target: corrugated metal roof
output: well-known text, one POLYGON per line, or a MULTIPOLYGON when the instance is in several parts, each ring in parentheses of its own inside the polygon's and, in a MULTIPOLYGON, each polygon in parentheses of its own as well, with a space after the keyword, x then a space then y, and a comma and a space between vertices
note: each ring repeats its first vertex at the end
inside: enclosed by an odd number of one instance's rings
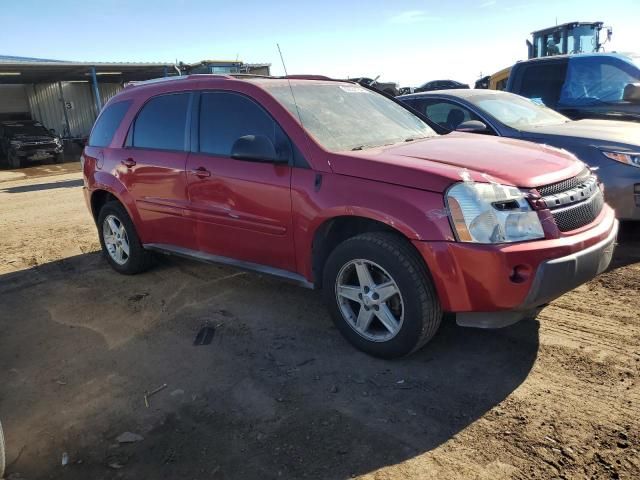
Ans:
POLYGON ((14 56, 4 55, 0 55, 0 63, 4 63, 6 62, 10 63, 17 62, 64 62, 60 60, 45 59, 29 57, 14 56))
MULTIPOLYGON (((94 69, 100 82, 108 81, 119 83, 143 80, 177 74, 175 62, 87 62, 58 60, 0 55, 0 84, 18 84, 45 83, 61 81, 81 81, 90 80, 94 69)), ((212 66, 218 65, 225 66, 231 64, 207 60, 196 64, 186 65, 181 63, 178 67, 181 71, 192 70, 195 65, 212 66)), ((238 69, 246 69, 269 68, 271 64, 244 64, 240 62, 234 62, 238 69)))

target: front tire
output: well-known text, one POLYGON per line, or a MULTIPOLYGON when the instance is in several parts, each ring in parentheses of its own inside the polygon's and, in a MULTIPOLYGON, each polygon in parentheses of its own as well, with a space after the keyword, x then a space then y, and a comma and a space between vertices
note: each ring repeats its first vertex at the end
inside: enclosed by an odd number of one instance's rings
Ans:
POLYGON ((6 454, 4 437, 3 432, 2 425, 0 422, 0 478, 3 478, 5 470, 6 464, 6 454))
POLYGON ((64 153, 57 153, 58 154, 55 154, 54 161, 57 165, 58 164, 64 163, 65 157, 64 158, 64 153))
POLYGON ((19 169, 21 166, 21 161, 19 157, 14 153, 10 150, 7 154, 7 158, 10 168, 15 169, 19 169))
POLYGON ((143 248, 133 223, 124 207, 117 201, 106 202, 100 211, 97 223, 100 241, 102 248, 103 254, 112 267, 120 273, 129 275, 140 273, 148 269, 152 263, 152 254, 143 248))
POLYGON ((434 336, 441 322, 442 312, 432 281, 422 259, 406 240, 392 233, 378 232, 362 234, 351 238, 338 245, 330 255, 324 268, 323 283, 325 300, 337 327, 349 342, 359 349, 373 356, 384 358, 395 358, 407 355, 419 349, 434 336))

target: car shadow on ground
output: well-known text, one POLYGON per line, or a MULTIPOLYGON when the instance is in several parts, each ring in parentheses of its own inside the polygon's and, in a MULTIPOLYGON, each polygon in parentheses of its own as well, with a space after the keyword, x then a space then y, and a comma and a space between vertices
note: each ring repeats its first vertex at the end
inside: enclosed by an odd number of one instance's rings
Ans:
POLYGON ((9 472, 19 472, 26 478, 113 478, 117 473, 127 478, 344 478, 398 463, 431 450, 449 440, 502 401, 527 378, 538 353, 538 321, 525 321, 504 329, 491 331, 458 328, 449 318, 429 346, 410 357, 394 361, 377 360, 355 350, 344 341, 327 317, 318 293, 258 275, 176 259, 162 259, 154 270, 132 278, 113 273, 98 254, 86 254, 0 277, 0 385, 0 413, 7 437, 9 472), (204 324, 216 329, 211 345, 193 346, 193 338, 204 324), (114 439, 125 430, 142 434, 144 441, 121 445, 114 439), (166 383, 167 387, 151 398, 149 408, 144 405, 143 393, 166 383), (69 465, 61 466, 61 453, 68 452, 69 465))

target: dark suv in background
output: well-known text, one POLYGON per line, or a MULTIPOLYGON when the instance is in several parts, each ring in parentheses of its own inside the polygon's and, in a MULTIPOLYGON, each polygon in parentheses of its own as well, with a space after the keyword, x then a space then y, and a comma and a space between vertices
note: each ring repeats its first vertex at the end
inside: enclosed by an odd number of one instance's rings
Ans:
POLYGON ((640 121, 640 70, 638 60, 624 55, 604 53, 596 53, 545 57, 517 63, 511 69, 506 90, 534 100, 565 115, 573 120, 588 119, 604 119, 640 121))
POLYGON ((378 82, 377 77, 373 79, 365 77, 360 77, 356 78, 352 78, 348 79, 361 85, 369 87, 380 92, 382 92, 388 95, 395 96, 399 95, 398 84, 391 82, 378 82))
POLYGON ((40 122, 29 120, 13 120, 0 122, 0 149, 8 164, 12 168, 19 168, 29 161, 36 161, 52 159, 57 163, 62 163, 64 159, 63 150, 63 144, 60 138, 51 131, 46 129, 40 122))

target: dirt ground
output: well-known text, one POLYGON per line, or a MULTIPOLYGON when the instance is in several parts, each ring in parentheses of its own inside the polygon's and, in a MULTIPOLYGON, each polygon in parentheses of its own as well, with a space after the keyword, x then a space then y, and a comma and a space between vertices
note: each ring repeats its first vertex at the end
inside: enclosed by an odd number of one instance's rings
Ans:
POLYGON ((414 478, 543 479, 640 479, 640 247, 637 242, 619 245, 611 270, 554 302, 537 319, 494 331, 463 329, 448 319, 434 340, 419 353, 399 361, 375 360, 354 350, 338 335, 323 307, 318 293, 258 275, 166 257, 151 272, 130 278, 114 273, 100 256, 95 228, 85 207, 77 162, 63 165, 35 167, 21 172, 0 172, 0 413, 8 445, 8 479, 137 479, 339 479, 353 477, 378 480, 414 478), (193 346, 195 335, 204 324, 216 328, 211 345, 193 346), (142 436, 135 443, 119 443, 116 438, 126 431, 142 436), (146 408, 143 394, 167 383, 167 387, 151 397, 146 408))

